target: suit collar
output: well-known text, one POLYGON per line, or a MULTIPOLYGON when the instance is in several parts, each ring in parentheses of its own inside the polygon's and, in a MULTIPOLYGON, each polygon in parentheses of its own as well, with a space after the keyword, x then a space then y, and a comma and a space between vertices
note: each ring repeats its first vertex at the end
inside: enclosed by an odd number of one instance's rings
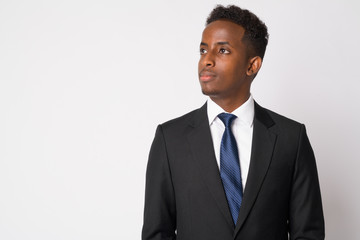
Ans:
POLYGON ((267 110, 262 107, 255 101, 255 119, 256 119, 261 123, 267 128, 268 128, 272 127, 275 123, 269 114, 267 110))
POLYGON ((208 120, 207 111, 207 101, 202 107, 194 111, 194 113, 191 118, 190 118, 188 122, 190 126, 194 127, 195 128, 204 123, 205 121, 205 124, 208 120))
MULTIPOLYGON (((254 119, 256 119, 263 124, 268 128, 269 128, 275 124, 274 122, 266 110, 259 105, 255 100, 254 102, 254 111, 255 111, 254 115, 254 119)), ((209 122, 209 120, 207 114, 207 107, 208 103, 206 102, 201 108, 197 109, 189 120, 189 125, 193 127, 196 127, 205 121, 209 122)))

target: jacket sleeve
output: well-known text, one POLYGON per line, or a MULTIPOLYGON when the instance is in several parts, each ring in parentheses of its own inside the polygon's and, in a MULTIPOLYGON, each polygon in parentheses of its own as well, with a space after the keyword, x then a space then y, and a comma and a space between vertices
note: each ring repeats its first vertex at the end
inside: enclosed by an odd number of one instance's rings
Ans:
POLYGON ((291 195, 290 197, 289 220, 289 224, 290 240, 323 240, 325 236, 323 211, 317 169, 314 154, 306 133, 305 125, 302 125, 300 133, 297 156, 293 175, 291 195))
POLYGON ((159 125, 156 131, 155 137, 152 144, 149 156, 146 175, 145 200, 144 215, 144 219, 142 233, 142 240, 176 240, 176 209, 174 191, 170 169, 165 141, 161 124, 159 125))

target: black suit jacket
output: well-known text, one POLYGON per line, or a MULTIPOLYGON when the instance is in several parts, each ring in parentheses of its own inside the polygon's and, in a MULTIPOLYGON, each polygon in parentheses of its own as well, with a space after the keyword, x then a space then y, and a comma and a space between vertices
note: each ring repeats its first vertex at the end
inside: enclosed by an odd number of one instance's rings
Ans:
POLYGON ((144 222, 142 233, 142 240, 168 240, 172 239, 183 240, 264 240, 307 239, 315 240, 324 239, 324 222, 318 178, 314 155, 306 133, 305 126, 261 107, 255 103, 255 112, 253 132, 253 139, 249 172, 238 219, 236 227, 233 223, 220 176, 219 170, 216 160, 208 121, 206 104, 199 109, 158 126, 149 156, 146 179, 144 222))

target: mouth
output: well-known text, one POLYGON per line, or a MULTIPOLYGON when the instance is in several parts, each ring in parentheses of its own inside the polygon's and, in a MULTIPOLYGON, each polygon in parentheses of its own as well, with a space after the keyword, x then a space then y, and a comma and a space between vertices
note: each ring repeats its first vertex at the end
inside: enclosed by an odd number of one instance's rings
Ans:
POLYGON ((212 80, 217 76, 213 73, 208 71, 201 71, 199 75, 199 77, 200 81, 205 82, 207 82, 212 80))

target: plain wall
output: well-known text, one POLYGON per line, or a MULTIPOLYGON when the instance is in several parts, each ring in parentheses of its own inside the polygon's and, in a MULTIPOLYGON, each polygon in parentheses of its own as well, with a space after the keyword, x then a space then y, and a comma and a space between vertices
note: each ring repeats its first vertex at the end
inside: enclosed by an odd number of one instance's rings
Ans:
POLYGON ((252 93, 256 101, 265 107, 306 124, 309 137, 316 154, 326 220, 327 240, 360 239, 360 206, 359 177, 360 117, 359 74, 360 11, 359 0, 317 0, 291 1, 285 0, 203 1, 133 1, 86 0, 45 1, 35 0, 30 1, 0 1, 0 239, 8 240, 107 239, 140 239, 144 199, 145 175, 148 153, 157 125, 201 106, 207 99, 201 93, 197 75, 197 65, 201 35, 207 15, 217 3, 227 4, 234 3, 257 14, 268 26, 270 39, 263 66, 253 84, 252 93))

